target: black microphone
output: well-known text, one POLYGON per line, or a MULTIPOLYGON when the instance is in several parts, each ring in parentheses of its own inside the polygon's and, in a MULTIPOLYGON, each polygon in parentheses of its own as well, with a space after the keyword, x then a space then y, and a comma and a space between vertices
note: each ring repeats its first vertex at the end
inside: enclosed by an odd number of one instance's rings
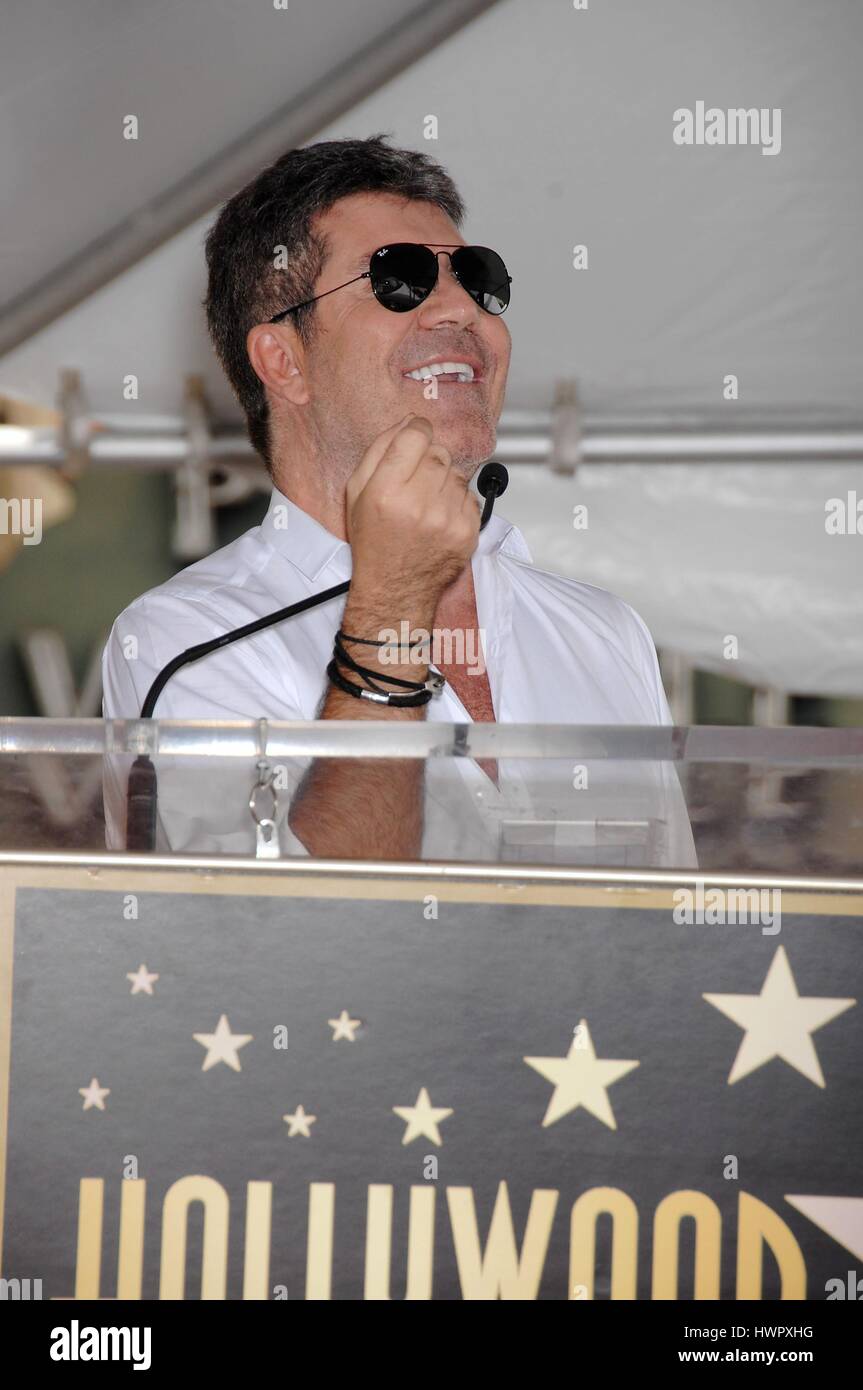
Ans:
MULTIPOLYGON (((249 636, 346 593, 351 585, 349 580, 221 635, 215 639, 195 645, 177 655, 159 672, 151 685, 141 709, 140 719, 152 718, 156 702, 167 683, 178 670, 236 641, 249 636)), ((155 768, 149 755, 141 755, 135 759, 130 771, 127 789, 126 847, 128 852, 152 852, 155 847, 157 788, 155 768)), ((508 473, 505 467, 496 461, 490 461, 483 466, 477 478, 477 489, 485 500, 480 526, 481 532, 491 518, 495 499, 505 491, 508 484, 508 473)))
POLYGON ((479 474, 477 481, 477 489, 485 499, 491 494, 493 499, 502 495, 508 486, 508 471, 502 464, 496 461, 491 461, 484 465, 479 474))
POLYGON ((506 490, 508 483, 508 471, 503 465, 496 461, 489 461, 481 470, 477 480, 477 489, 485 500, 480 526, 480 532, 484 529, 491 517, 495 500, 506 490))

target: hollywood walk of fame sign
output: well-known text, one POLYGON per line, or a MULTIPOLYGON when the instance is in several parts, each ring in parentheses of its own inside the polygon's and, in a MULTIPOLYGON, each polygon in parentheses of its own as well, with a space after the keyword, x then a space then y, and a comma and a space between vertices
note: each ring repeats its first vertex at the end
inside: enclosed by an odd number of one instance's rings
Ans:
POLYGON ((861 934, 863 893, 784 894, 781 927, 679 920, 670 887, 604 887, 562 872, 560 878, 438 875, 298 874, 288 867, 200 870, 103 866, 0 864, 0 1175, 3 1197, 2 1276, 40 1282, 44 1298, 200 1299, 753 1299, 850 1297, 863 1273, 861 934))

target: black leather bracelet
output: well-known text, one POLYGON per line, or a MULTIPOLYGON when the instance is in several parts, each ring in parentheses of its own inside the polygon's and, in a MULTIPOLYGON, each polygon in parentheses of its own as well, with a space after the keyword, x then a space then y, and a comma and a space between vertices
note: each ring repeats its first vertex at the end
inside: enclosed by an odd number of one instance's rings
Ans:
POLYGON ((428 690, 433 694, 442 689, 445 682, 444 676, 429 664, 429 677, 423 681, 412 681, 386 674, 379 670, 370 670, 357 663, 344 648, 337 632, 334 644, 334 656, 338 663, 347 667, 356 674, 362 676, 370 688, 382 694, 388 694, 377 682, 383 680, 407 690, 428 690))
POLYGON ((410 694, 402 695, 363 688, 348 681, 338 669, 337 659, 334 657, 326 668, 327 677, 336 687, 356 698, 364 699, 395 707, 414 707, 426 704, 432 697, 433 691, 424 686, 415 690, 410 694))
POLYGON ((404 648, 408 650, 421 646, 428 639, 419 637, 415 643, 394 643, 386 639, 365 639, 349 635, 339 630, 335 636, 339 640, 361 645, 384 646, 392 646, 400 650, 404 648))

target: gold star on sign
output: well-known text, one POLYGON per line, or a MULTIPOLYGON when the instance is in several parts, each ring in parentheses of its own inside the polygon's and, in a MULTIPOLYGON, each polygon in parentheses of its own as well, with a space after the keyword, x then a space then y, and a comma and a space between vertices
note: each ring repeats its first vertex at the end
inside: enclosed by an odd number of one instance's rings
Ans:
POLYGON ((316 1117, 305 1113, 303 1106, 299 1105, 293 1114, 286 1114, 282 1118, 289 1126, 288 1137, 293 1137, 298 1134, 304 1137, 311 1137, 309 1126, 316 1122, 316 1117))
POLYGON ((352 1042, 356 1041, 355 1032, 361 1025, 361 1020, 350 1019, 347 1011, 343 1010, 337 1019, 329 1019, 327 1024, 335 1030, 332 1040, 346 1039, 352 1042))
POLYGON ((415 1105, 411 1107, 393 1107, 393 1110, 407 1125, 402 1141, 404 1146, 421 1135, 440 1147, 442 1143, 438 1124, 453 1113, 452 1109, 432 1107, 427 1089, 423 1087, 419 1093, 415 1105))
POLYGON ((728 1078, 728 1085, 732 1084, 774 1058, 779 1057, 818 1086, 826 1085, 810 1034, 856 1003, 854 999, 802 997, 798 994, 785 949, 781 945, 775 953, 759 995, 733 995, 705 993, 703 998, 746 1031, 728 1078))
POLYGON ((92 1078, 88 1088, 79 1088, 79 1093, 84 1099, 83 1110, 95 1107, 102 1111, 106 1109, 104 1098, 111 1093, 109 1088, 101 1088, 97 1079, 92 1078))
POLYGON ((201 1069, 205 1071, 222 1061, 238 1073, 242 1069, 237 1054, 239 1049, 253 1039, 253 1035, 235 1035, 231 1033, 227 1017, 223 1013, 213 1034, 193 1034, 193 1038, 208 1050, 201 1069))
POLYGON ((566 1057, 524 1057, 523 1061, 556 1086, 542 1122, 543 1127, 549 1126, 580 1106, 584 1108, 612 1129, 618 1128, 607 1095, 607 1087, 640 1065, 636 1060, 597 1059, 591 1036, 586 1021, 582 1018, 566 1057))
POLYGON ((158 974, 148 973, 145 965, 142 963, 136 973, 127 973, 126 978, 132 982, 131 995, 142 992, 152 996, 154 992, 152 987, 153 983, 160 978, 158 974))

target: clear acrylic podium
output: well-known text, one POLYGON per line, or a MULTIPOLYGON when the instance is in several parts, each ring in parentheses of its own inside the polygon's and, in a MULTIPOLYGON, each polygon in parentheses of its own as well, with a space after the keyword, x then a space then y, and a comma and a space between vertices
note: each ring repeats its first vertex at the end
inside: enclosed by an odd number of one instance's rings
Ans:
MULTIPOLYGON (((15 719, 0 719, 0 852, 113 854, 125 850, 125 784, 134 756, 151 755, 158 778, 158 852, 247 859, 256 857, 256 825, 248 803, 262 756, 277 797, 278 854, 296 868, 309 856, 287 827, 288 808, 306 767, 313 757, 423 758, 426 766, 425 824, 421 861, 620 870, 700 869, 838 880, 863 874, 863 731, 804 728, 644 728, 418 723, 245 723, 15 719), (478 768, 477 759, 498 760, 499 787, 478 768)), ((258 798, 258 818, 272 808, 266 797, 258 798)))
POLYGON ((860 1225, 859 1149, 863 1133, 863 730, 348 724, 275 724, 0 719, 0 1274, 13 1295, 84 1299, 828 1299, 844 1284, 860 1225), (427 829, 416 862, 311 857, 288 831, 287 812, 311 758, 425 759, 427 829), (151 756, 158 779, 158 842, 153 853, 128 853, 123 843, 124 775, 139 755, 151 756), (261 846, 251 799, 258 815, 279 831, 261 846), (497 785, 476 763, 497 760, 497 785))

